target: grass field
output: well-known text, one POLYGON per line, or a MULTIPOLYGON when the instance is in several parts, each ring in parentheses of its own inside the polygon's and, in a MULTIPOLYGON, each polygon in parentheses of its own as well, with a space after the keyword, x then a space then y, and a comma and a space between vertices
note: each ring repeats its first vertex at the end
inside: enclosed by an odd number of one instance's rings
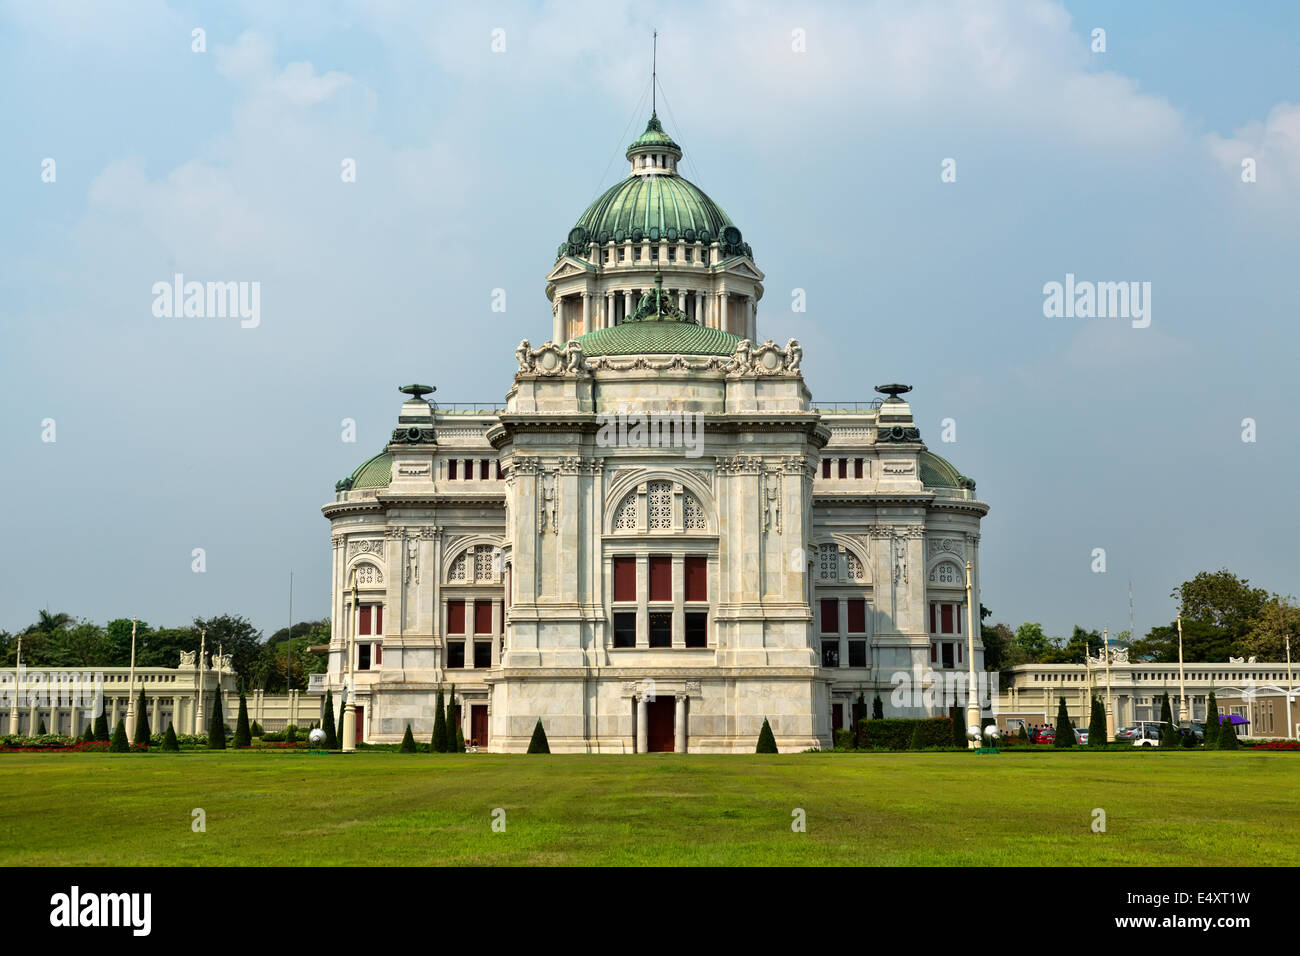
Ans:
POLYGON ((193 752, 176 755, 7 754, 0 757, 0 865, 709 865, 1293 865, 1300 853, 1300 759, 1288 754, 1202 753, 1143 755, 1061 754, 812 754, 769 756, 525 756, 193 752), (806 810, 807 832, 791 832, 794 808, 806 810), (1094 807, 1106 811, 1106 833, 1091 832, 1094 807), (191 811, 206 811, 206 833, 192 832, 191 811), (491 830, 493 809, 505 809, 506 832, 491 830))

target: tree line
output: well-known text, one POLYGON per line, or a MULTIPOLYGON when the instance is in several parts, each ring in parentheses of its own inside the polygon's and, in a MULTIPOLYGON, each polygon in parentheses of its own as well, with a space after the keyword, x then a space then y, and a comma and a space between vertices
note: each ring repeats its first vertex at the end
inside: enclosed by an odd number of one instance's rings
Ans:
MULTIPOLYGON (((330 620, 303 621, 279 630, 268 638, 243 616, 225 614, 208 618, 196 617, 190 626, 155 628, 143 620, 136 623, 136 665, 142 667, 178 667, 181 651, 199 651, 203 631, 208 654, 215 655, 219 648, 232 658, 232 667, 241 687, 279 693, 291 689, 305 690, 309 674, 326 672, 326 656, 309 652, 308 647, 330 643, 330 620)), ((131 661, 131 619, 118 618, 101 625, 88 620, 78 620, 66 613, 41 610, 36 621, 15 634, 0 630, 0 662, 10 667, 16 664, 18 639, 21 635, 23 665, 31 668, 90 667, 127 667, 131 661)))

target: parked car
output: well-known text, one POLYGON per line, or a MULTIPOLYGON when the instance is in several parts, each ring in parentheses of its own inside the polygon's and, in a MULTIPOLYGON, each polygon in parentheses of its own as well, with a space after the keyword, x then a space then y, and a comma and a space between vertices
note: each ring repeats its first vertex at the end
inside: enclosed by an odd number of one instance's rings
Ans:
POLYGON ((1140 723, 1133 738, 1133 746, 1158 746, 1163 722, 1154 721, 1140 723))
POLYGON ((1054 743, 1055 737, 1055 731, 1050 728, 1039 728, 1035 733, 1032 739, 1032 743, 1037 744, 1050 744, 1054 743))
POLYGON ((1137 731, 1136 727, 1121 727, 1116 730, 1115 737, 1115 741, 1132 740, 1137 731))
POLYGON ((1086 729, 1081 729, 1075 728, 1074 733, 1075 739, 1077 744, 1084 745, 1088 744, 1089 731, 1086 729))
POLYGON ((1180 732, 1183 736, 1193 736, 1198 744, 1204 741, 1204 725, 1197 722, 1190 722, 1186 725, 1178 727, 1180 732))

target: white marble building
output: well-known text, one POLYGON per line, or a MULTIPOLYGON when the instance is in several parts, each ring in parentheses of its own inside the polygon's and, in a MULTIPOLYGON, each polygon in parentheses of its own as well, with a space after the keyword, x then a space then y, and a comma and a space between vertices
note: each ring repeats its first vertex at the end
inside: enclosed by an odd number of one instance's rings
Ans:
MULTIPOLYGON (((351 636, 360 740, 396 743, 408 723, 417 735, 429 735, 437 686, 454 690, 464 736, 493 751, 522 751, 541 717, 553 752, 751 752, 766 716, 783 751, 828 746, 858 693, 888 699, 895 672, 966 671, 965 568, 972 563, 974 606, 978 607, 978 529, 987 508, 952 465, 926 449, 901 386, 882 386, 886 399, 818 406, 804 384, 799 343, 758 342, 756 313, 764 279, 738 229, 712 200, 676 172, 681 152, 654 119, 628 151, 630 175, 595 201, 570 231, 547 277, 553 341, 517 348, 518 370, 499 408, 437 407, 423 386, 410 386, 389 445, 336 486, 335 500, 324 507, 334 543, 330 687, 342 686, 351 636)), ((915 705, 900 712, 919 715, 938 708, 915 705)))

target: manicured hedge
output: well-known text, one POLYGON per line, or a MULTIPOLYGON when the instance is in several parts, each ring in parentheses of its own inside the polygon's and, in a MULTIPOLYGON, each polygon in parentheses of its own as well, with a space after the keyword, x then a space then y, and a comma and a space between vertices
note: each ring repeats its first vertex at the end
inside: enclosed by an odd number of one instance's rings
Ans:
POLYGON ((934 747, 951 748, 953 744, 953 721, 947 717, 936 718, 892 719, 864 719, 858 723, 858 748, 866 750, 880 749, 893 750, 925 749, 934 747))

